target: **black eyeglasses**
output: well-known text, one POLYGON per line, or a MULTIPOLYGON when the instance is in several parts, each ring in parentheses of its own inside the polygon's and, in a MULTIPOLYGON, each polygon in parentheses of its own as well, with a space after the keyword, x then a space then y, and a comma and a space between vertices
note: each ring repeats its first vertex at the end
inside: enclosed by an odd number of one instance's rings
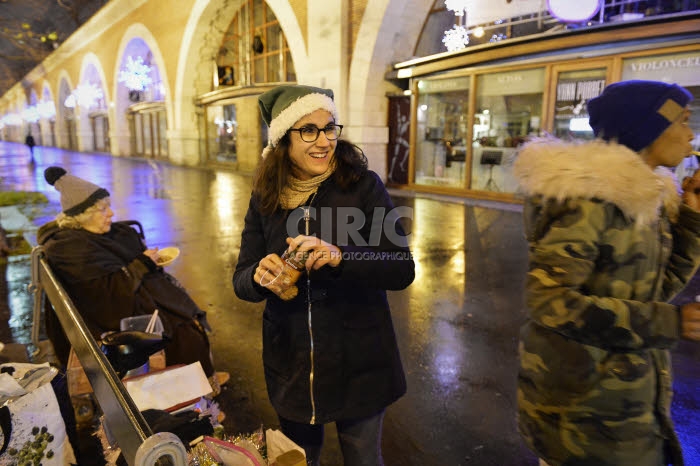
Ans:
POLYGON ((340 136, 342 132, 343 126, 332 124, 323 128, 319 128, 315 126, 311 125, 300 128, 292 128, 287 131, 295 131, 299 132, 301 139, 305 142, 311 143, 316 141, 318 139, 320 132, 323 132, 328 140, 337 140, 340 136))

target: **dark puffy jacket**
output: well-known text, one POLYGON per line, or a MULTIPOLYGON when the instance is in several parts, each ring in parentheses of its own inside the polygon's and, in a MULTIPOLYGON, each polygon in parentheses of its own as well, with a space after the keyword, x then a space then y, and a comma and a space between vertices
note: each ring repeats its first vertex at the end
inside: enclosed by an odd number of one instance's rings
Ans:
POLYGON ((322 184, 312 204, 315 211, 309 224, 309 233, 339 247, 344 255, 339 268, 324 267, 310 273, 310 290, 305 275, 299 280, 299 295, 291 301, 284 301, 252 281, 260 259, 273 252, 280 254, 286 249, 288 211, 279 211, 269 216, 260 215, 253 196, 246 216, 239 259, 233 278, 234 289, 239 298, 254 302, 267 300, 263 316, 263 360, 269 396, 279 415, 292 421, 317 424, 372 415, 384 408, 404 394, 406 385, 385 290, 399 290, 408 286, 414 279, 414 264, 405 241, 405 234, 398 222, 383 222, 385 214, 392 210, 393 206, 381 180, 372 172, 367 172, 355 185, 343 192, 330 179, 322 184), (347 207, 360 208, 365 221, 358 235, 345 235, 333 220, 347 207), (313 369, 313 388, 309 385, 313 369))
POLYGON ((200 322, 205 323, 205 314, 175 280, 142 253, 146 248, 138 233, 129 225, 118 222, 113 223, 109 232, 100 235, 82 229, 59 229, 55 222, 50 222, 39 229, 38 242, 44 246, 48 262, 75 305, 94 337, 99 340, 102 332, 119 330, 121 318, 154 313, 157 308, 164 326, 164 333, 173 340, 166 348, 166 360, 169 365, 190 363, 200 361, 206 374, 213 375, 208 338, 200 322))

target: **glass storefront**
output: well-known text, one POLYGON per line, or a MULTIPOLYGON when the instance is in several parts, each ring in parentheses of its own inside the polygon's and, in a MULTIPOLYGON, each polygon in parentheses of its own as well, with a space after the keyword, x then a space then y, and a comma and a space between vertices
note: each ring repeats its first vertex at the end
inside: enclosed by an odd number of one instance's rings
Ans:
POLYGON ((209 137, 209 160, 218 162, 231 163, 237 162, 237 150, 238 122, 236 116, 236 105, 232 104, 226 105, 212 105, 207 108, 207 123, 208 127, 206 133, 209 137))
POLYGON ((418 82, 417 139, 415 174, 415 184, 464 187, 466 148, 470 138, 468 131, 468 109, 470 76, 438 80, 422 80, 418 82))
MULTIPOLYGON (((387 77, 403 87, 404 92, 389 96, 389 142, 387 150, 387 183, 393 187, 406 187, 420 191, 520 203, 517 185, 512 175, 512 167, 521 145, 534 136, 583 141, 594 139, 585 103, 601 94, 609 83, 637 79, 678 83, 692 93, 690 125, 696 136, 692 143, 694 151, 700 151, 700 49, 696 19, 680 17, 672 22, 673 34, 665 35, 665 21, 624 26, 625 38, 620 33, 623 27, 616 24, 579 36, 564 34, 560 37, 544 35, 527 43, 513 43, 511 47, 492 46, 474 47, 463 52, 412 59, 395 65, 387 77), (404 104, 410 110, 401 110, 400 99, 409 95, 411 99, 404 104), (404 78, 408 78, 408 86, 401 85, 404 78)), ((700 156, 687 157, 675 173, 680 179, 700 167, 700 156)), ((433 37, 440 28, 427 25, 422 34, 433 37)))
POLYGON ((418 94, 415 163, 415 185, 452 187, 494 192, 514 192, 516 185, 510 174, 510 169, 518 146, 523 143, 528 135, 539 133, 541 127, 545 78, 545 68, 532 69, 482 74, 476 76, 475 105, 473 125, 470 129, 469 108, 471 76, 419 80, 417 86, 418 94))
POLYGON ((163 158, 167 157, 168 151, 166 130, 167 132, 167 122, 164 103, 160 102, 151 103, 151 102, 134 104, 129 110, 128 119, 130 127, 131 143, 131 150, 134 155, 150 158, 163 158))
POLYGON ((559 73, 557 81, 554 114, 554 134, 557 138, 566 139, 592 140, 594 136, 592 129, 588 123, 589 117, 586 104, 588 100, 598 96, 603 90, 606 84, 606 75, 607 71, 604 67, 599 69, 570 71, 559 73))
POLYGON ((545 69, 541 68, 485 74, 477 75, 476 104, 473 133, 471 176, 471 189, 476 190, 498 192, 515 192, 516 184, 509 172, 518 147, 523 143, 528 135, 537 134, 541 128, 545 69))
POLYGON ((102 152, 110 152, 109 135, 109 122, 107 114, 98 113, 100 114, 91 114, 90 119, 93 137, 93 147, 95 151, 102 152))

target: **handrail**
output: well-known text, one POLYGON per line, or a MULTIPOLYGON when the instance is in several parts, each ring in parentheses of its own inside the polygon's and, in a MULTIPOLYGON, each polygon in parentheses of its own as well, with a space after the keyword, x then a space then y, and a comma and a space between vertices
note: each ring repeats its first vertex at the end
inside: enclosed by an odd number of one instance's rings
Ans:
MULTIPOLYGON (((43 246, 35 246, 32 251, 32 281, 31 288, 35 294, 34 327, 39 327, 41 307, 38 316, 36 302, 41 303, 45 294, 51 302, 59 321, 85 372, 94 392, 95 397, 103 413, 110 432, 116 440, 128 465, 133 466, 150 466, 162 456, 170 456, 173 466, 187 466, 187 457, 185 447, 176 435, 169 433, 159 433, 154 435, 146 421, 87 327, 72 301, 52 271, 44 256, 43 246)), ((38 331, 33 328, 32 337, 36 330, 38 342, 38 331)))

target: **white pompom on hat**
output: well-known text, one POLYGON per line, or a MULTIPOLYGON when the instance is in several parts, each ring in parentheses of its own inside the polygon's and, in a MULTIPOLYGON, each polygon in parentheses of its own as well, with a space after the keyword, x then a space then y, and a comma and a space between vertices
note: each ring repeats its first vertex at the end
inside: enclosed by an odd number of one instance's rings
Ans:
POLYGON ((337 123, 338 115, 333 99, 333 90, 301 85, 281 85, 262 94, 257 98, 262 117, 269 128, 268 135, 268 145, 264 149, 262 154, 263 158, 272 150, 287 132, 298 120, 315 111, 321 109, 328 111, 337 123))
POLYGON ((52 166, 45 170, 44 175, 46 181, 60 192, 61 196, 60 200, 63 213, 68 216, 75 216, 82 213, 101 199, 105 198, 110 196, 109 192, 105 189, 85 180, 69 174, 61 167, 52 166))

